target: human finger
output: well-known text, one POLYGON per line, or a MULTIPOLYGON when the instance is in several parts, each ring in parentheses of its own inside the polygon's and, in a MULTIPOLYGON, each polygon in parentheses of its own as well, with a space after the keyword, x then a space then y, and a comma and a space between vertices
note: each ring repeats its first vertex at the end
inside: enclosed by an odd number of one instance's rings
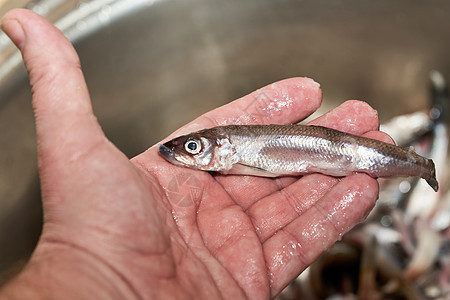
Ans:
POLYGON ((376 180, 365 174, 356 174, 344 178, 310 208, 299 217, 281 229, 274 235, 265 241, 263 245, 264 253, 268 268, 273 296, 278 293, 292 280, 321 254, 325 251, 348 230, 363 219, 373 207, 378 194, 378 185, 376 180))
POLYGON ((378 112, 365 102, 357 100, 348 100, 337 107, 308 123, 308 125, 319 125, 338 130, 351 134, 360 135, 368 131, 373 131, 379 128, 378 112))
POLYGON ((299 122, 314 112, 321 105, 322 95, 320 85, 310 78, 301 77, 299 78, 291 78, 279 81, 263 87, 232 102, 204 114, 174 133, 174 135, 179 135, 202 129, 216 126, 231 125, 270 124, 286 124, 299 122))
MULTIPOLYGON (((77 55, 71 44, 57 28, 40 16, 28 10, 18 9, 9 12, 3 17, 1 26, 4 31, 21 51, 25 65, 29 75, 33 93, 33 106, 36 118, 36 126, 40 161, 52 161, 54 166, 59 164, 67 166, 67 158, 81 155, 89 149, 106 140, 98 123, 93 113, 87 87, 80 67, 80 63, 77 55)), ((39 163, 41 167, 48 164, 39 163)))

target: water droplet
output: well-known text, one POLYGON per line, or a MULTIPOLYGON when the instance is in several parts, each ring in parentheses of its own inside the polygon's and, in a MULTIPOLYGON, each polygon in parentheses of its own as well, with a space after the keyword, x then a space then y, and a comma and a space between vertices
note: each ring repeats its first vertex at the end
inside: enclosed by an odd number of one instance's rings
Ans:
POLYGON ((391 217, 392 216, 386 215, 385 215, 381 217, 380 222, 382 226, 386 227, 390 227, 392 225, 393 221, 391 217))
POLYGON ((409 192, 411 188, 411 183, 409 181, 405 180, 401 182, 400 183, 398 187, 400 192, 405 194, 409 192))
POLYGON ((435 107, 433 107, 430 111, 430 115, 433 120, 435 120, 439 118, 441 114, 441 110, 435 107))

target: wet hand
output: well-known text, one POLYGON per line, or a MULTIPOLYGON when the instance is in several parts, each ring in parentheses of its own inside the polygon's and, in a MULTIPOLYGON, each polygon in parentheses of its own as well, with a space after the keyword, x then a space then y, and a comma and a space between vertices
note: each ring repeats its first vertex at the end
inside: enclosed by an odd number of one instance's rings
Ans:
MULTIPOLYGON (((173 166, 159 155, 156 145, 130 160, 107 140, 95 118, 77 55, 71 45, 57 29, 37 15, 25 10, 14 10, 2 19, 2 27, 22 53, 32 86, 38 145, 38 157, 44 209, 44 226, 42 235, 30 262, 22 273, 2 290, 1 295, 23 295, 61 298, 65 296, 107 298, 215 298, 236 299, 241 298, 262 299, 275 296, 317 257, 367 214, 374 204, 378 194, 378 182, 365 174, 357 174, 343 178, 314 174, 298 178, 289 177, 274 179, 245 176, 225 176, 173 166)), ((274 83, 202 116, 180 129, 167 139, 202 128, 228 124, 282 124, 299 122, 320 107, 321 93, 319 85, 308 78, 294 78, 274 83)), ((351 133, 389 141, 388 137, 378 131, 377 113, 366 104, 358 101, 349 101, 311 122, 351 133)))

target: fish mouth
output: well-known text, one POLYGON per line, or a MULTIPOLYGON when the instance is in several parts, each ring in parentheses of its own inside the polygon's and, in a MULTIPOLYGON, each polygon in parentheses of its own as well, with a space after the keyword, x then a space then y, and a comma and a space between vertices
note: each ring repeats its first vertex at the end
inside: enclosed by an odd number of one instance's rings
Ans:
POLYGON ((179 155, 176 155, 176 154, 172 147, 170 142, 167 142, 169 143, 159 145, 158 150, 161 156, 163 156, 166 160, 175 165, 184 167, 189 166, 189 164, 182 161, 183 157, 179 155))
POLYGON ((167 160, 171 162, 177 161, 176 160, 174 156, 174 150, 173 152, 170 148, 163 144, 160 144, 158 148, 159 153, 167 160))

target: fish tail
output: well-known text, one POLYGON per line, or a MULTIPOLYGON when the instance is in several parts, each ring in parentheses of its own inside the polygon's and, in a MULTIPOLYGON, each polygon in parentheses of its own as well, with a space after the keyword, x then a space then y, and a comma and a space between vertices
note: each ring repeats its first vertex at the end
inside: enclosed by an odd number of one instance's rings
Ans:
POLYGON ((428 162, 431 163, 430 169, 431 171, 429 174, 428 178, 424 178, 428 184, 432 187, 435 192, 437 192, 439 188, 439 186, 438 182, 436 178, 436 172, 434 162, 430 159, 429 158, 428 162))
POLYGON ((426 182, 432 187, 435 192, 437 192, 439 188, 438 182, 435 177, 431 177, 428 179, 426 179, 426 182))

